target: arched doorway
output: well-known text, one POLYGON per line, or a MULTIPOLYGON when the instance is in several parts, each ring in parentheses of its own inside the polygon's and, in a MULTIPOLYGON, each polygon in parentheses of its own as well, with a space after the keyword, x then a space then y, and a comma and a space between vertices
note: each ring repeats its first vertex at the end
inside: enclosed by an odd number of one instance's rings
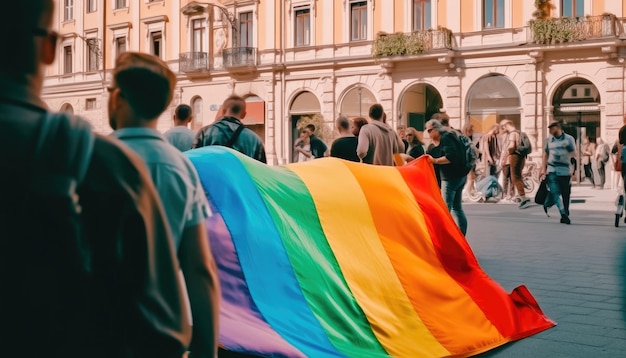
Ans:
POLYGON ((370 90, 362 86, 359 85, 347 91, 341 100, 340 111, 340 115, 346 116, 350 119, 357 117, 368 117, 370 107, 377 102, 376 98, 370 90))
POLYGON ((191 106, 193 113, 194 117, 191 124, 191 130, 200 130, 203 126, 203 99, 199 96, 195 96, 191 101, 191 106))
MULTIPOLYGON (((553 120, 561 122, 563 130, 574 137, 577 143, 579 157, 576 159, 576 163, 580 163, 581 143, 581 138, 588 137, 590 141, 595 143, 596 138, 600 136, 601 130, 601 123, 600 106, 601 100, 599 92, 596 86, 586 79, 580 78, 572 78, 562 83, 556 90, 552 98, 553 114, 553 120)), ((582 174, 580 165, 576 165, 576 174, 574 180, 579 181, 582 174)))
POLYGON ((304 118, 313 118, 317 116, 321 116, 321 107, 318 98, 312 93, 308 91, 303 91, 294 98, 290 106, 289 113, 291 121, 291 142, 288 143, 289 147, 291 161, 293 161, 293 144, 299 135, 297 130, 299 121, 304 118))
POLYGON ((265 107, 265 102, 259 97, 253 94, 250 94, 244 98, 246 102, 246 117, 241 121, 245 126, 253 131, 261 137, 264 142, 265 138, 265 118, 266 114, 265 107))
POLYGON ((72 115, 74 114, 74 111, 73 106, 68 103, 66 103, 62 105, 60 109, 60 112, 64 112, 69 114, 72 115))
POLYGON ((471 87, 467 96, 467 112, 469 123, 473 124, 475 136, 474 140, 478 139, 485 133, 495 124, 505 119, 511 120, 517 129, 521 129, 521 98, 517 88, 510 79, 502 75, 491 75, 477 80, 471 87))
POLYGON ((427 84, 415 84, 406 89, 400 101, 399 113, 401 122, 408 127, 412 127, 420 131, 424 131, 425 122, 429 120, 435 113, 439 113, 440 109, 443 108, 443 101, 441 96, 437 90, 432 86, 427 84))

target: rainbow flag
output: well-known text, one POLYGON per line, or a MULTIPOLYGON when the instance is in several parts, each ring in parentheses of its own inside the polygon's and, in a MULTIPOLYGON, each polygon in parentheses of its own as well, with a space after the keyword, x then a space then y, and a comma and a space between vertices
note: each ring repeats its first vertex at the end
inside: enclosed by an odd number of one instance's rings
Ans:
POLYGON ((220 344, 226 350, 260 356, 285 357, 437 357, 473 355, 550 328, 556 323, 545 316, 528 290, 522 285, 509 294, 483 272, 467 242, 453 221, 439 193, 432 165, 423 158, 403 167, 381 167, 328 158, 282 167, 267 166, 224 147, 207 147, 187 152, 198 172, 215 214, 207 223, 212 247, 219 269, 223 297, 220 320, 220 344))

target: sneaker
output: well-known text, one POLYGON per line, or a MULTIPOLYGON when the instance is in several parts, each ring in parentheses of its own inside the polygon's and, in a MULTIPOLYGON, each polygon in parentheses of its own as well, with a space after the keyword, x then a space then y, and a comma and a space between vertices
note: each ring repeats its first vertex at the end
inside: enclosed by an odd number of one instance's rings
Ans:
POLYGON ((561 216, 560 223, 566 224, 569 225, 571 224, 571 222, 568 216, 563 214, 561 216))
POLYGON ((525 209, 529 207, 531 204, 529 199, 526 199, 520 202, 522 203, 519 204, 519 208, 521 209, 525 209))
POLYGON ((544 213, 548 216, 546 217, 550 217, 549 213, 548 215, 548 209, 550 208, 546 207, 548 206, 543 205, 542 204, 543 208, 544 213))
POLYGON ((520 197, 515 197, 511 199, 512 202, 517 203, 521 203, 521 201, 522 201, 520 197))

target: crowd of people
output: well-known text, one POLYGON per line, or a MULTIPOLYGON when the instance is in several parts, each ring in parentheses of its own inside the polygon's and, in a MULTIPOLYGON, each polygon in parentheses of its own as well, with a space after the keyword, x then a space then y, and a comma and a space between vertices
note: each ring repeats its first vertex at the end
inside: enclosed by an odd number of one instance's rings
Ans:
MULTIPOLYGON (((240 121, 246 116, 246 100, 233 94, 223 102, 220 119, 195 133, 187 128, 194 115, 187 104, 175 108, 174 127, 163 135, 157 129, 157 121, 172 100, 177 78, 165 62, 154 56, 129 51, 116 58, 108 100, 109 123, 114 132, 110 137, 94 134, 86 121, 72 115, 51 113, 41 99, 44 68, 55 60, 58 35, 50 29, 54 5, 53 0, 24 0, 7 2, 0 23, 0 37, 13 54, 0 57, 0 142, 6 154, 1 158, 3 199, 0 205, 0 277, 5 290, 0 298, 3 322, 0 334, 0 349, 6 356, 49 357, 180 357, 190 350, 193 357, 216 357, 218 347, 219 281, 203 222, 212 214, 195 168, 182 151, 213 145, 227 146, 263 163, 267 161, 262 139, 240 121)), ((293 148, 299 162, 330 156, 373 165, 402 165, 425 155, 434 166, 442 196, 461 232, 467 232, 467 221, 462 206, 462 190, 476 178, 475 167, 467 168, 472 157, 464 139, 468 139, 489 176, 502 171, 518 193, 521 209, 529 204, 520 178, 525 159, 523 134, 508 119, 500 122, 474 144, 471 125, 459 131, 450 127, 446 118, 433 118, 424 125, 431 142, 425 149, 423 133, 413 128, 398 127, 397 132, 387 124, 382 105, 376 104, 369 109, 369 119, 340 117, 335 121, 339 136, 329 147, 315 135, 316 128, 312 123, 302 128, 293 148)), ((554 204, 559 209, 562 223, 569 224, 569 199, 571 184, 571 156, 576 152, 575 142, 556 122, 549 125, 550 134, 544 149, 542 172, 547 176, 551 195, 544 205, 545 212, 554 204)), ((608 146, 599 139, 596 146, 583 142, 583 160, 586 176, 596 185, 588 167, 593 160, 607 164, 608 146)), ((626 125, 611 152, 626 161, 626 125)), ((599 170, 598 186, 604 183, 604 169, 599 170)))

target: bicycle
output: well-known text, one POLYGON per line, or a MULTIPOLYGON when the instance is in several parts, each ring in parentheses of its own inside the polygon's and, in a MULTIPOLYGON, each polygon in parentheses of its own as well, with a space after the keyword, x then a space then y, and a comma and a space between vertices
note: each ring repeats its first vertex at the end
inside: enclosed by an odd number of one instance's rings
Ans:
POLYGON ((524 167, 522 173, 522 179, 524 186, 525 193, 528 195, 534 195, 534 194, 538 188, 540 183, 538 163, 534 162, 529 158, 524 167))

